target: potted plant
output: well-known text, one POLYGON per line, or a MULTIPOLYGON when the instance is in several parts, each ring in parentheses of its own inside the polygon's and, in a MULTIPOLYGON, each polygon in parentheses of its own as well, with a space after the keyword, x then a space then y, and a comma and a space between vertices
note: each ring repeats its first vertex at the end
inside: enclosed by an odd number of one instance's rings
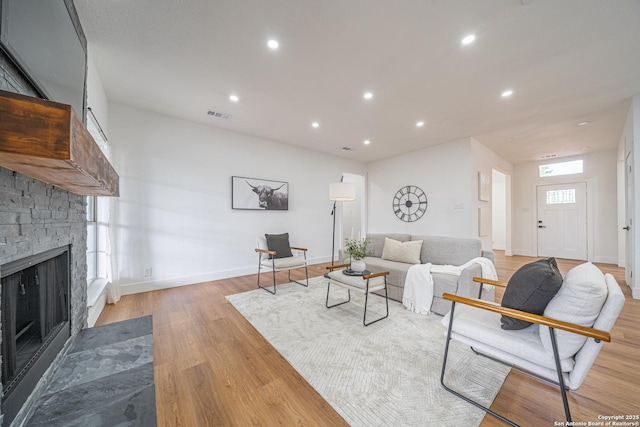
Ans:
POLYGON ((373 251, 367 249, 370 240, 366 239, 361 239, 345 238, 345 249, 347 253, 349 253, 352 259, 351 262, 351 270, 355 272, 361 272, 366 269, 366 265, 363 260, 363 258, 373 253, 373 251))

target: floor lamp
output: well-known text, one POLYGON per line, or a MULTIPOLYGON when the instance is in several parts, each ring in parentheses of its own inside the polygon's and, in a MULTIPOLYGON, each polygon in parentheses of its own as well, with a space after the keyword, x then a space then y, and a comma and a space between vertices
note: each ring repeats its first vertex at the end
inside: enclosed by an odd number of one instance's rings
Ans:
POLYGON ((333 217, 332 249, 332 256, 331 265, 334 265, 335 247, 336 210, 336 203, 339 202, 352 201, 356 200, 356 188, 354 183, 346 183, 341 180, 339 183, 331 183, 329 187, 329 199, 334 202, 331 214, 333 217))

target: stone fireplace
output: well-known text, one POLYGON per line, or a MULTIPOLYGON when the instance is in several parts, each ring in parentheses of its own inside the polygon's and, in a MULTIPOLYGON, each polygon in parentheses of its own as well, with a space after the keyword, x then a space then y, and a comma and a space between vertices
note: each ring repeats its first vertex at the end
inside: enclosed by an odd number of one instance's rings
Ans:
MULTIPOLYGON (((57 297, 64 295, 67 312, 62 314, 61 329, 69 330, 67 334, 57 335, 55 339, 68 346, 87 325, 87 265, 86 254, 87 242, 86 195, 118 196, 118 177, 108 161, 102 154, 82 123, 82 115, 64 116, 65 109, 53 103, 36 102, 42 96, 22 70, 0 48, 0 90, 19 95, 17 99, 8 98, 3 94, 3 110, 0 114, 0 145, 4 145, 0 158, 5 167, 0 166, 0 277, 6 278, 19 260, 33 260, 53 253, 64 252, 65 264, 62 275, 66 275, 65 290, 55 290, 57 297), (59 160, 51 158, 50 147, 63 148, 71 158, 59 160), (20 98, 21 94, 36 100, 32 104, 20 98), (53 123, 51 117, 63 117, 66 121, 53 123), (55 182, 57 187, 44 182, 55 182), (32 154, 33 148, 40 151, 32 154)), ((51 367, 36 379, 40 380, 32 391, 21 393, 27 396, 16 421, 23 418, 61 358, 54 356, 51 367)), ((23 274, 23 281, 17 283, 17 292, 21 294, 24 285, 24 298, 31 292, 34 302, 36 282, 41 280, 41 274, 28 268, 23 274)), ((86 41, 71 0, 65 0, 81 41, 86 47, 86 41)), ((0 309, 0 331, 20 322, 9 313, 2 313, 0 309), (3 319, 8 319, 9 325, 5 325, 3 319)), ((21 334, 33 333, 40 336, 40 327, 48 328, 45 320, 38 325, 33 324, 21 334)), ((10 425, 14 414, 0 412, 0 425, 10 425)), ((3 396, 15 378, 2 382, 3 396)), ((9 336, 17 335, 29 324, 30 320, 21 328, 17 327, 9 336)), ((4 288, 0 293, 0 308, 6 296, 13 299, 14 295, 4 295, 4 288)), ((0 360, 0 366, 6 363, 17 364, 17 360, 0 360)), ((1 370, 18 374, 8 365, 1 370)), ((40 337, 41 342, 49 340, 48 333, 40 337)))
MULTIPOLYGON (((62 275, 68 274, 68 291, 67 296, 68 311, 64 317, 68 318, 67 327, 71 336, 75 336, 87 324, 86 283, 86 239, 87 235, 85 197, 73 194, 42 182, 0 167, 0 276, 4 278, 12 274, 20 260, 43 257, 53 254, 58 257, 63 252, 68 267, 62 268, 62 275)), ((36 270, 27 268, 23 274, 22 283, 18 283, 16 293, 22 293, 21 284, 25 287, 23 297, 34 291, 36 284, 36 270)), ((4 330, 8 326, 3 323, 9 313, 0 313, 0 328, 4 330)), ((8 425, 14 413, 3 413, 3 425, 8 425)), ((0 307, 4 307, 4 299, 13 297, 5 294, 5 285, 0 296, 0 307)), ((12 380, 2 384, 5 393, 12 380)), ((37 281, 43 282, 39 273, 37 281)), ((56 291, 58 296, 66 291, 56 291)), ((14 362, 2 360, 2 364, 14 362)), ((37 394, 39 388, 36 388, 33 394, 37 394)), ((8 370, 3 365, 3 372, 8 370)))
POLYGON ((61 247, 5 264, 0 269, 2 271, 1 284, 2 340, 1 344, 3 393, 2 406, 4 416, 13 419, 29 396, 44 373, 50 367, 70 336, 69 317, 69 247, 61 247))

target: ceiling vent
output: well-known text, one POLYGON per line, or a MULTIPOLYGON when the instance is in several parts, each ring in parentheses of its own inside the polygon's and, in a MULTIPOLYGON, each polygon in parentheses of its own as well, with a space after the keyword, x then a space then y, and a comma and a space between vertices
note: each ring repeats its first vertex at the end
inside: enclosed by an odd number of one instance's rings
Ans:
POLYGON ((538 157, 541 159, 548 159, 557 157, 557 154, 548 154, 550 155, 545 155, 538 157))
POLYGON ((350 147, 345 146, 341 148, 343 149, 342 150, 346 151, 350 151, 353 149, 350 147))
POLYGON ((208 113, 208 115, 218 118, 225 119, 229 119, 233 116, 230 114, 224 113, 211 110, 209 110, 208 113))

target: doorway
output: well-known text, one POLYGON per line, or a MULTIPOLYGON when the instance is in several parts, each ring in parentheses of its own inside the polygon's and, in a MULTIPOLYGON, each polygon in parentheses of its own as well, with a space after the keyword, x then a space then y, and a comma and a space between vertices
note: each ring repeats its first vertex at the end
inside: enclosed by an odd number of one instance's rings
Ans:
POLYGON ((537 205, 538 257, 553 257, 580 260, 587 260, 587 203, 586 182, 577 183, 537 186, 537 205))
POLYGON ((366 201, 365 176, 348 173, 343 173, 343 181, 354 184, 356 188, 356 200, 342 203, 341 218, 341 225, 337 247, 341 248, 345 238, 364 238, 366 235, 366 221, 365 212, 366 201))

